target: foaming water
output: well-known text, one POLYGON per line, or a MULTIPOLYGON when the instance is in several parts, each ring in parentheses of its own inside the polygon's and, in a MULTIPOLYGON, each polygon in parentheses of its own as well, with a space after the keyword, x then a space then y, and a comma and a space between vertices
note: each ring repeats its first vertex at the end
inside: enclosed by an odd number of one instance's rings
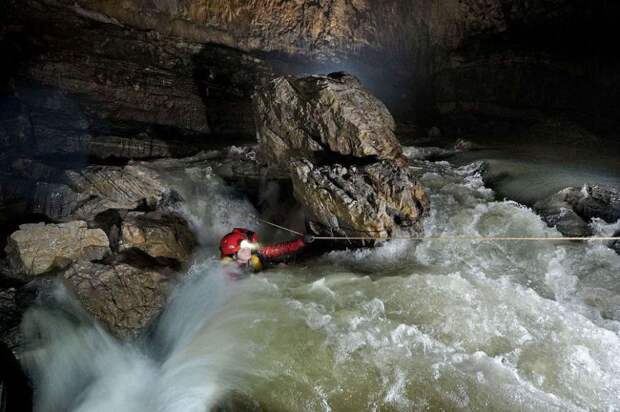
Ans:
POLYGON ((22 327, 31 347, 24 355, 24 362, 35 378, 37 410, 46 411, 72 410, 77 411, 204 411, 215 405, 226 392, 237 386, 242 372, 243 359, 229 326, 233 324, 226 313, 241 284, 231 284, 230 276, 220 271, 217 262, 209 261, 194 266, 185 281, 174 293, 152 336, 143 342, 121 343, 89 319, 59 285, 50 299, 27 312, 22 327))
MULTIPOLYGON (((617 277, 620 272, 620 257, 603 245, 562 242, 541 243, 457 242, 433 241, 416 244, 412 242, 392 242, 374 250, 329 253, 310 268, 282 268, 264 277, 270 287, 256 288, 262 310, 253 309, 261 328, 248 327, 246 339, 255 342, 259 354, 249 367, 273 371, 276 364, 278 375, 265 382, 255 382, 254 397, 276 410, 585 410, 620 410, 620 349, 617 277)), ((433 212, 426 222, 426 234, 558 236, 557 232, 547 228, 531 210, 513 202, 495 202, 473 167, 424 175, 423 182, 432 189, 433 212)))
POLYGON ((500 196, 530 205, 567 187, 573 186, 580 187, 585 184, 602 184, 620 187, 620 164, 617 157, 620 147, 615 143, 595 143, 585 146, 575 146, 568 143, 551 145, 535 144, 519 141, 501 144, 488 141, 480 141, 484 145, 490 145, 485 149, 459 153, 449 159, 459 166, 483 159, 487 166, 487 179, 500 196))
MULTIPOLYGON (((185 281, 175 291, 154 332, 138 344, 121 344, 94 325, 59 292, 56 304, 29 312, 24 325, 37 339, 29 358, 38 381, 40 410, 204 411, 212 408, 231 391, 242 394, 256 409, 281 411, 422 410, 575 410, 620 410, 620 257, 600 243, 526 242, 392 241, 372 250, 332 252, 303 265, 283 266, 234 282, 218 270, 213 258, 199 258, 185 281)), ((558 236, 530 209, 511 201, 495 201, 493 192, 485 187, 475 165, 454 169, 446 163, 435 163, 420 171, 433 205, 425 224, 426 235, 517 236, 558 236)), ((222 209, 249 210, 250 205, 219 187, 209 203, 183 193, 197 222, 217 222, 222 209)), ((615 226, 593 221, 596 232, 612 231, 615 226)), ((222 227, 237 222, 223 219, 222 227)))

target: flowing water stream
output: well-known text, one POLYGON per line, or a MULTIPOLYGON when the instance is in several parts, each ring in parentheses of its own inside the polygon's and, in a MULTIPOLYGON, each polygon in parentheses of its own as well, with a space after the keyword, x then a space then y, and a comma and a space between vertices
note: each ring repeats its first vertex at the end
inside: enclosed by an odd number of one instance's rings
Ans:
MULTIPOLYGON (((58 288, 54 305, 30 309, 23 328, 36 343, 26 359, 39 387, 37 400, 40 411, 203 411, 215 407, 226 410, 230 393, 244 402, 244 408, 273 411, 351 411, 472 410, 539 411, 620 410, 620 257, 600 242, 525 242, 391 241, 373 250, 337 251, 299 265, 282 266, 235 282, 222 273, 214 256, 216 239, 232 226, 256 226, 249 203, 213 178, 198 191, 183 193, 188 202, 186 212, 202 232, 205 249, 171 299, 155 330, 140 342, 121 344, 92 322, 58 288)), ((427 164, 420 173, 431 194, 432 212, 424 224, 427 235, 556 236, 531 209, 511 201, 497 201, 472 164, 455 169, 444 163, 427 164)), ((612 231, 614 225, 593 222, 600 234, 612 231)))

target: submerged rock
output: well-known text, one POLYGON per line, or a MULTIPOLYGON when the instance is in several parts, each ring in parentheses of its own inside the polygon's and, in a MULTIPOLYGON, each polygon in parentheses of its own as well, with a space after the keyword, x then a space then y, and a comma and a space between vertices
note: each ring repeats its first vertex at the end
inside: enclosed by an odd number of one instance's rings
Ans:
POLYGON ((291 172, 295 196, 309 214, 310 226, 315 233, 349 236, 370 236, 383 237, 399 235, 413 235, 421 230, 421 218, 429 209, 429 200, 421 185, 409 168, 402 168, 393 161, 383 161, 362 167, 337 165, 317 166, 308 160, 298 160, 291 164, 291 172))
POLYGON ((183 263, 189 259, 197 243, 195 238, 186 221, 177 215, 158 212, 144 214, 132 211, 123 221, 121 229, 120 251, 136 248, 154 258, 161 258, 172 259, 183 263))
POLYGON ((613 223, 620 219, 620 191, 614 187, 603 185, 585 185, 579 190, 575 189, 568 191, 566 200, 580 216, 587 220, 594 218, 600 218, 609 223, 613 223))
POLYGON ((78 260, 99 260, 106 256, 110 251, 108 239, 104 231, 100 229, 88 229, 86 222, 82 221, 74 221, 60 224, 25 224, 20 226, 19 230, 10 235, 7 244, 6 251, 10 266, 17 273, 28 276, 36 276, 57 269, 61 269, 78 260))
POLYGON ((534 206, 535 210, 540 213, 549 226, 557 228, 564 236, 589 236, 593 233, 588 223, 594 218, 599 218, 609 223, 613 223, 620 219, 620 192, 613 187, 600 185, 585 185, 581 188, 571 187, 564 189, 544 200, 537 202, 534 206))
POLYGON ((549 227, 554 227, 565 236, 570 237, 587 237, 592 235, 592 230, 586 221, 585 221, 576 213, 572 209, 561 206, 557 207, 552 204, 538 210, 543 216, 543 218, 549 227))
POLYGON ((383 103, 368 92, 357 79, 350 75, 342 73, 334 73, 326 76, 313 76, 301 78, 281 77, 274 80, 255 94, 254 101, 258 138, 264 157, 284 167, 292 155, 309 154, 315 152, 330 152, 334 154, 358 158, 371 157, 382 159, 396 159, 403 153, 394 133, 395 121, 383 103))
POLYGON ((70 267, 62 274, 69 288, 73 291, 84 308, 96 319, 104 325, 117 336, 123 338, 135 336, 147 326, 160 312, 164 306, 169 288, 168 277, 158 271, 140 269, 126 264, 106 265, 81 261, 70 267))
MULTIPOLYGON (((620 240, 617 239, 610 242, 608 246, 612 249, 618 254, 620 254, 620 240)), ((620 229, 613 234, 613 237, 620 237, 620 229)))

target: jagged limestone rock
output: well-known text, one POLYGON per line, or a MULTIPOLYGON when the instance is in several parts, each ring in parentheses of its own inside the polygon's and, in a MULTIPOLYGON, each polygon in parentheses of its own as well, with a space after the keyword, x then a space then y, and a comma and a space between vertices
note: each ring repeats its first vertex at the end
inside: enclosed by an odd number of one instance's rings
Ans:
POLYGON ((620 219, 620 192, 613 187, 601 185, 586 185, 581 188, 568 187, 549 197, 538 202, 534 206, 535 210, 540 213, 547 224, 552 227, 556 227, 564 236, 583 237, 593 235, 589 223, 594 218, 599 218, 609 223, 613 223, 620 219))
POLYGON ((157 271, 140 269, 126 264, 106 265, 81 261, 68 268, 62 275, 70 289, 75 293, 84 308, 96 319, 104 325, 114 334, 119 337, 124 338, 135 336, 147 326, 161 311, 166 301, 169 285, 167 276, 157 271))
POLYGON ((68 223, 56 224, 25 224, 20 226, 18 231, 14 232, 8 239, 6 251, 10 266, 15 272, 28 276, 36 276, 57 269, 63 268, 78 260, 99 260, 110 253, 108 238, 103 230, 97 229, 88 229, 86 222, 82 221, 73 221, 68 223))
POLYGON ((604 185, 584 185, 580 190, 575 189, 571 191, 567 199, 576 212, 585 219, 589 220, 593 218, 600 218, 609 223, 613 223, 620 219, 620 191, 616 188, 604 185))
POLYGON ((74 191, 68 186, 64 184, 41 182, 36 182, 30 209, 33 213, 43 215, 55 220, 63 220, 69 217, 81 204, 89 199, 89 195, 85 194, 81 194, 74 191))
POLYGON ((67 171, 68 185, 73 191, 79 193, 86 200, 77 204, 71 214, 75 218, 89 220, 101 212, 111 209, 122 209, 131 210, 142 207, 152 210, 167 203, 172 198, 179 197, 160 178, 157 172, 147 167, 131 164, 123 167, 109 166, 91 166, 79 172, 67 171))
MULTIPOLYGON (((0 203, 22 202, 26 210, 30 213, 43 215, 54 221, 91 220, 98 214, 108 210, 120 209, 129 210, 140 208, 150 210, 179 201, 178 195, 153 167, 157 162, 146 162, 134 163, 124 166, 89 166, 79 170, 67 170, 63 171, 53 170, 46 172, 44 165, 29 159, 18 159, 10 172, 20 175, 19 179, 14 178, 0 179, 0 203)), ((177 169, 185 165, 181 161, 177 169)))
POLYGON ((334 73, 327 76, 314 76, 299 78, 289 76, 277 78, 256 93, 254 97, 255 115, 258 137, 263 156, 285 168, 292 155, 297 156, 304 153, 321 152, 358 158, 373 157, 381 159, 393 159, 401 157, 402 149, 394 134, 395 121, 383 103, 367 91, 355 77, 342 73, 334 73))
POLYGON ((410 169, 401 167, 395 161, 383 161, 365 166, 349 166, 333 165, 317 166, 305 159, 292 162, 290 167, 295 196, 308 213, 309 223, 314 233, 353 236, 365 236, 384 237, 402 235, 413 235, 421 231, 421 219, 429 208, 429 200, 424 190, 410 169))
POLYGON ((164 258, 173 259, 184 263, 190 258, 196 244, 196 240, 186 221, 177 215, 157 212, 144 214, 132 212, 123 220, 121 228, 121 238, 119 247, 120 251, 128 250, 133 248, 138 249, 154 258, 164 258))
POLYGON ((104 209, 114 208, 119 209, 134 209, 143 201, 150 205, 155 205, 163 196, 165 189, 155 173, 145 168, 129 165, 124 167, 104 166, 94 166, 88 167, 80 172, 67 172, 69 184, 74 190, 99 199, 105 204, 104 209))

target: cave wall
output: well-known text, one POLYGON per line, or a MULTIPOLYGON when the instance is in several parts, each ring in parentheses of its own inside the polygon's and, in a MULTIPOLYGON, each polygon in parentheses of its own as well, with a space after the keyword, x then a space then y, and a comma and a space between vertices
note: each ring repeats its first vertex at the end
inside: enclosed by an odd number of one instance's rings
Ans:
POLYGON ((4 97, 0 143, 5 148, 25 147, 37 154, 80 153, 104 157, 122 149, 121 157, 152 157, 186 154, 189 149, 218 142, 251 140, 255 134, 249 103, 254 87, 281 73, 301 74, 346 70, 355 74, 385 102, 398 119, 426 125, 448 123, 466 116, 533 120, 554 112, 588 116, 617 117, 619 58, 608 51, 606 40, 614 39, 618 5, 606 0, 385 0, 380 2, 368 0, 19 0, 7 1, 0 45, 9 63, 2 67, 4 97))
POLYGON ((108 0, 83 0, 71 7, 86 9, 114 19, 120 23, 173 35, 197 42, 212 42, 247 51, 283 52, 292 55, 312 56, 320 60, 343 61, 349 55, 365 49, 383 54, 404 55, 416 48, 408 42, 417 42, 417 32, 412 27, 426 19, 427 1, 413 1, 387 0, 379 2, 366 0, 324 0, 302 1, 270 0, 126 0, 121 2, 108 0))
POLYGON ((616 22, 620 12, 620 3, 606 0, 456 0, 444 2, 433 10, 433 47, 435 51, 432 64, 433 105, 442 122, 466 120, 470 127, 479 127, 483 119, 512 120, 509 127, 520 124, 533 124, 551 116, 576 121, 604 135, 613 130, 620 111, 617 101, 620 96, 620 55, 614 52, 614 42, 620 35, 616 22))
POLYGON ((3 53, 11 63, 3 68, 4 89, 9 91, 0 103, 5 109, 0 144, 8 150, 22 149, 35 156, 81 153, 97 157, 144 158, 186 154, 217 142, 250 141, 255 136, 250 100, 254 87, 277 75, 285 73, 303 74, 345 70, 355 73, 398 114, 410 118, 416 97, 423 94, 414 85, 416 78, 428 77, 428 69, 413 70, 405 61, 414 61, 426 40, 420 33, 426 33, 418 4, 391 0, 379 5, 375 2, 346 0, 308 2, 260 0, 244 1, 183 1, 31 0, 19 1, 8 1, 0 43, 3 53), (420 30, 404 30, 414 23, 420 30))
POLYGON ((4 102, 18 116, 14 123, 23 125, 18 134, 9 130, 6 134, 20 137, 21 143, 31 146, 36 153, 74 152, 92 145, 93 137, 132 136, 146 132, 165 141, 170 135, 197 136, 209 135, 247 137, 254 135, 248 99, 255 85, 272 76, 272 68, 261 60, 234 49, 217 45, 188 42, 180 38, 164 36, 158 32, 103 21, 99 18, 86 18, 71 7, 34 1, 22 3, 12 11, 12 23, 4 40, 15 45, 9 52, 15 63, 12 85, 14 98, 4 102))

